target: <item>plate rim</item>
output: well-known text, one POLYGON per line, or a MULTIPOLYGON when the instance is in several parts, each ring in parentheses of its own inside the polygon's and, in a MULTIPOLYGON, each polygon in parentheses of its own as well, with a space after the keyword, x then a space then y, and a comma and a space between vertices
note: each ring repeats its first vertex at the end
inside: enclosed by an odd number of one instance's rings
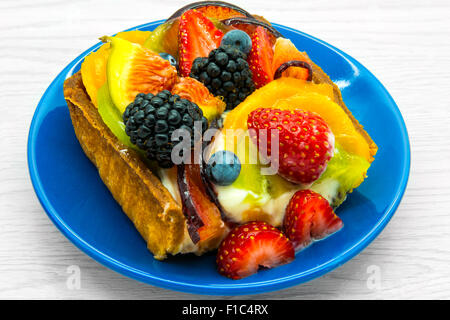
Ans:
MULTIPOLYGON (((78 248, 97 262, 127 277, 152 285, 172 290, 195 294, 212 295, 236 295, 255 294, 279 290, 310 281, 327 273, 347 262, 367 247, 380 233, 385 227, 395 213, 405 193, 410 175, 411 157, 410 142, 406 124, 398 107, 394 100, 382 83, 363 65, 346 53, 322 40, 300 31, 277 23, 272 24, 278 29, 284 29, 312 40, 339 54, 345 59, 367 72, 386 95, 391 104, 391 108, 401 129, 401 136, 404 146, 405 163, 402 172, 400 184, 390 204, 372 229, 353 246, 346 251, 323 264, 305 272, 294 274, 268 281, 242 284, 235 282, 225 285, 216 285, 212 286, 176 281, 159 277, 126 265, 93 247, 76 234, 60 217, 48 199, 42 186, 37 169, 34 146, 39 122, 40 110, 53 86, 67 76, 79 62, 83 58, 102 44, 98 43, 86 50, 69 63, 54 79, 46 89, 37 106, 30 124, 27 145, 27 161, 29 173, 33 187, 40 203, 49 218, 62 234, 78 248)), ((123 31, 134 30, 156 26, 166 20, 158 20, 130 28, 123 31)))

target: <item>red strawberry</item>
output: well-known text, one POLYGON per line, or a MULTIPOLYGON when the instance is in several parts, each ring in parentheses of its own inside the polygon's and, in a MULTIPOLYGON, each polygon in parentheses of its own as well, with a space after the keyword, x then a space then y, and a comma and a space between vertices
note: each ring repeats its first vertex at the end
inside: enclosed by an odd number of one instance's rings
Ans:
POLYGON ((341 229, 343 225, 342 221, 334 212, 328 201, 319 194, 310 190, 300 190, 294 194, 287 207, 283 223, 283 230, 287 236, 293 243, 295 250, 301 250, 310 244, 314 240, 321 239, 341 229))
POLYGON ((319 178, 326 168, 328 161, 332 158, 334 147, 334 136, 327 124, 320 116, 313 112, 303 111, 299 109, 291 110, 285 110, 265 108, 260 108, 251 112, 247 119, 248 129, 255 129, 248 132, 255 142, 258 141, 258 149, 262 155, 266 155, 279 164, 278 173, 286 179, 294 183, 311 183, 319 178), (279 138, 279 150, 278 155, 272 153, 273 148, 270 137, 274 130, 278 130, 279 138), (265 139, 259 139, 264 134, 265 139), (263 140, 267 140, 266 144, 263 140))
POLYGON ((193 60, 198 57, 204 57, 208 56, 209 52, 217 48, 220 44, 223 34, 219 29, 217 29, 211 21, 199 11, 195 10, 188 10, 181 15, 179 28, 180 62, 180 72, 182 76, 187 77, 190 73, 193 60))
POLYGON ((295 252, 291 243, 282 232, 265 222, 255 221, 237 227, 231 231, 223 241, 218 251, 217 258, 218 270, 223 275, 233 279, 240 279, 251 275, 257 272, 260 266, 268 268, 276 267, 294 261, 295 252))
POLYGON ((249 65, 253 75, 253 80, 257 89, 263 86, 273 80, 272 62, 273 58, 273 50, 271 41, 269 36, 265 28, 258 26, 255 31, 251 37, 252 43, 252 47, 247 59, 249 65))

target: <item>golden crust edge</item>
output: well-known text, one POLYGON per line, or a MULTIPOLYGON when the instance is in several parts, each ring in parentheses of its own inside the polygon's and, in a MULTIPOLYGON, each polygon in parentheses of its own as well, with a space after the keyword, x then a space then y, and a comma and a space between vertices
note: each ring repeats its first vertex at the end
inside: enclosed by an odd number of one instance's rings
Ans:
MULTIPOLYGON (((166 258, 168 253, 173 255, 179 253, 183 240, 186 235, 185 229, 186 221, 180 207, 172 197, 156 176, 154 176, 134 151, 121 144, 102 121, 98 121, 99 115, 96 109, 85 90, 82 81, 80 71, 66 80, 64 84, 64 95, 68 104, 74 128, 78 139, 84 151, 89 158, 99 170, 100 176, 116 200, 122 207, 124 211, 133 222, 140 233, 147 242, 149 250, 152 251, 156 259, 162 259, 166 258), (182 217, 183 224, 182 228, 177 227, 175 231, 172 227, 166 228, 165 237, 169 233, 176 236, 180 240, 173 243, 168 247, 161 250, 160 242, 153 243, 146 231, 133 220, 133 215, 127 212, 123 200, 113 191, 108 183, 108 176, 101 174, 93 152, 83 142, 82 134, 78 133, 79 122, 75 114, 77 109, 82 111, 82 117, 92 125, 100 134, 101 139, 105 139, 121 157, 124 162, 128 165, 129 170, 134 171, 149 189, 154 191, 154 195, 163 195, 165 200, 159 202, 162 209, 162 203, 167 203, 168 206, 164 205, 163 213, 172 212, 175 216, 182 217), (180 230, 183 230, 183 236, 178 236, 181 234, 180 230), (91 114, 96 113, 94 117, 91 114), (124 150, 128 152, 120 152, 124 150), (170 201, 166 202, 168 198, 170 201)), ((313 82, 318 83, 326 83, 332 85, 334 94, 334 99, 343 109, 349 117, 356 129, 363 137, 367 142, 369 146, 370 157, 369 162, 373 161, 378 148, 370 136, 347 107, 343 101, 341 93, 338 87, 320 67, 313 62, 305 53, 306 58, 310 62, 313 69, 313 82)), ((215 248, 200 246, 195 253, 199 254, 215 248)))
POLYGON ((336 103, 338 103, 345 112, 352 122, 355 128, 362 136, 366 141, 369 147, 369 152, 370 156, 369 163, 372 163, 376 154, 378 150, 378 147, 370 136, 348 108, 343 101, 341 91, 337 86, 329 77, 323 70, 323 69, 314 63, 309 57, 306 53, 304 53, 305 57, 311 65, 313 72, 313 79, 312 79, 314 83, 327 83, 333 87, 334 99, 336 103))
POLYGON ((154 255, 155 259, 165 259, 168 253, 174 255, 180 252, 186 236, 186 221, 181 208, 168 191, 135 152, 119 142, 102 120, 96 108, 92 103, 83 86, 81 76, 79 72, 64 81, 64 95, 68 105, 73 126, 77 137, 84 152, 96 167, 102 180, 147 243, 147 247, 154 255), (130 188, 134 192, 129 192, 130 188))

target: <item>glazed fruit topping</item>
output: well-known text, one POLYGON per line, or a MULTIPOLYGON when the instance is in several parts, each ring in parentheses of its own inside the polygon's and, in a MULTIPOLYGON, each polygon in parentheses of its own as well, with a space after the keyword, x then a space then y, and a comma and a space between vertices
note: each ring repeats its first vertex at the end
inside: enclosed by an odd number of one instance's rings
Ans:
POLYGON ((272 64, 272 68, 274 73, 274 78, 276 79, 280 77, 291 77, 304 80, 310 81, 312 78, 312 74, 313 72, 309 60, 306 55, 298 50, 292 42, 288 39, 282 38, 278 38, 275 43, 274 50, 274 55, 272 64))
POLYGON ((189 10, 195 9, 201 12, 207 16, 213 18, 219 19, 223 19, 231 17, 240 16, 252 17, 252 15, 243 9, 233 4, 221 1, 202 1, 198 2, 191 3, 181 8, 171 15, 167 20, 174 19, 180 16, 185 12, 189 10))
POLYGON ((167 21, 160 25, 154 30, 151 33, 145 41, 143 45, 154 52, 159 53, 166 53, 172 55, 175 59, 179 59, 179 43, 178 39, 179 35, 179 19, 167 21))
POLYGON ((271 40, 273 42, 278 38, 283 37, 281 33, 271 26, 268 22, 259 20, 259 17, 255 16, 256 17, 233 17, 226 19, 222 20, 222 23, 228 26, 232 26, 244 31, 249 34, 253 34, 257 27, 261 27, 265 29, 268 33, 271 40))
POLYGON ((197 104, 202 110, 205 117, 210 121, 216 119, 225 109, 225 104, 222 100, 218 98, 213 96, 209 91, 202 83, 195 79, 190 77, 181 77, 172 89, 172 94, 178 94, 182 98, 187 99, 197 104))
POLYGON ((117 37, 103 37, 102 41, 109 41, 111 47, 106 69, 109 92, 113 102, 121 114, 125 111, 126 107, 134 100, 137 94, 142 93, 146 94, 149 93, 156 94, 161 91, 171 89, 177 80, 177 70, 166 60, 160 57, 157 53, 142 46, 117 37))
POLYGON ((213 95, 223 97, 228 109, 232 109, 240 103, 255 90, 254 84, 252 80, 252 73, 246 60, 246 55, 241 51, 233 47, 220 47, 209 52, 208 58, 197 58, 193 63, 190 76, 205 84, 208 89, 213 95))
POLYGON ((318 179, 325 170, 328 162, 332 157, 334 149, 334 137, 326 122, 317 114, 313 112, 303 111, 299 109, 291 110, 285 110, 266 108, 260 108, 251 112, 248 117, 247 124, 249 129, 254 129, 249 131, 252 140, 256 143, 261 154, 274 158, 279 163, 278 173, 284 178, 294 183, 302 183, 306 184, 311 183, 318 179), (272 157, 271 149, 275 146, 271 146, 271 139, 267 139, 263 144, 261 141, 261 132, 265 130, 264 135, 270 137, 272 130, 277 130, 279 138, 279 154, 272 157))
POLYGON ((224 150, 222 150, 213 154, 210 158, 205 168, 205 172, 208 178, 215 184, 222 186, 226 186, 231 184, 238 178, 241 169, 241 165, 238 157, 232 152, 224 150))
POLYGON ((251 70, 253 74, 253 81, 257 89, 263 86, 273 80, 272 62, 273 58, 273 52, 272 45, 270 41, 269 37, 266 31, 263 27, 257 27, 251 38, 252 44, 252 48, 248 56, 247 60, 251 70))
POLYGON ((312 243, 312 240, 318 240, 334 233, 343 227, 343 222, 334 212, 328 201, 319 194, 309 190, 301 190, 294 194, 287 207, 283 223, 283 230, 294 246, 295 250, 300 250, 312 243))
MULTIPOLYGON (((174 165, 171 159, 171 153, 174 146, 177 142, 172 141, 172 133, 177 129, 183 129, 188 131, 192 135, 194 131, 194 121, 202 121, 202 133, 207 129, 208 125, 207 119, 203 115, 202 110, 194 103, 186 99, 182 99, 179 95, 172 95, 168 90, 164 90, 155 95, 151 94, 138 94, 133 102, 128 106, 123 114, 123 119, 126 126, 125 131, 132 143, 138 146, 141 150, 146 151, 147 157, 151 160, 156 160, 160 167, 165 168, 169 168, 174 165)), ((191 138, 192 147, 194 142, 191 138)))
POLYGON ((295 254, 293 246, 289 239, 279 230, 265 222, 255 221, 237 227, 231 231, 223 241, 219 248, 216 259, 218 267, 219 273, 232 279, 240 279, 251 275, 257 272, 260 267, 271 268, 292 262, 294 259, 295 254))
POLYGON ((277 79, 281 77, 284 71, 291 67, 299 67, 303 68, 307 70, 307 73, 305 79, 307 81, 311 81, 312 79, 312 73, 313 73, 311 65, 309 63, 302 61, 295 60, 291 60, 280 65, 274 74, 274 79, 277 79))
POLYGON ((235 47, 237 49, 241 51, 247 55, 250 51, 252 47, 252 44, 251 39, 249 35, 243 31, 239 30, 232 30, 228 32, 227 32, 222 39, 220 46, 224 47, 229 46, 235 47))
POLYGON ((160 57, 161 57, 166 60, 170 62, 170 64, 176 68, 178 67, 177 60, 171 55, 167 53, 161 52, 163 53, 159 53, 160 57))
POLYGON ((223 34, 220 30, 216 28, 212 22, 200 12, 195 10, 188 10, 181 15, 179 28, 180 64, 180 72, 182 76, 187 76, 190 74, 192 63, 196 57, 207 57, 211 50, 219 47, 223 34))
POLYGON ((178 176, 177 180, 180 192, 182 203, 182 210, 188 222, 188 231, 191 238, 194 243, 201 241, 220 241, 226 228, 221 218, 221 214, 218 208, 215 204, 209 197, 201 176, 201 166, 197 164, 184 164, 177 167, 178 176))

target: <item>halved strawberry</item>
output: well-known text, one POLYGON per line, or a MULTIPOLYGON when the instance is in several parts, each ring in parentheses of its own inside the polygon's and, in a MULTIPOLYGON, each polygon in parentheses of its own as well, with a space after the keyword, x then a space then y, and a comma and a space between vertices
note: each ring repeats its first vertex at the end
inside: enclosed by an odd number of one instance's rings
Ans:
POLYGON ((211 20, 210 20, 199 11, 195 10, 189 10, 181 14, 179 30, 180 61, 179 63, 181 75, 186 77, 190 74, 192 63, 195 58, 208 56, 209 52, 219 47, 221 40, 223 36, 223 32, 216 28, 211 20))
POLYGON ((300 250, 308 246, 314 240, 322 239, 341 229, 343 225, 342 221, 334 212, 328 201, 319 194, 310 190, 300 190, 294 194, 287 207, 283 223, 283 230, 288 238, 292 241, 295 250, 300 250))
POLYGON ((272 43, 268 34, 265 28, 259 25, 251 37, 252 43, 252 48, 249 54, 247 59, 248 63, 253 75, 253 80, 257 89, 263 86, 273 80, 272 62, 273 58, 273 54, 272 43))
POLYGON ((217 257, 218 271, 223 275, 233 279, 240 279, 251 275, 257 272, 260 266, 268 268, 276 267, 293 261, 295 254, 292 244, 289 240, 281 231, 270 225, 264 222, 258 221, 253 221, 237 227, 231 231, 223 241, 218 251, 217 257))
POLYGON ((279 163, 278 174, 290 181, 294 183, 302 183, 306 184, 311 183, 318 179, 325 170, 334 152, 334 136, 326 122, 316 113, 299 109, 289 110, 282 110, 275 108, 260 108, 251 112, 248 117, 247 122, 250 136, 257 145, 259 150, 262 155, 268 155, 271 159, 271 161, 279 163), (264 137, 268 137, 275 132, 279 133, 278 155, 276 145, 271 145, 271 139, 264 139, 264 137))

